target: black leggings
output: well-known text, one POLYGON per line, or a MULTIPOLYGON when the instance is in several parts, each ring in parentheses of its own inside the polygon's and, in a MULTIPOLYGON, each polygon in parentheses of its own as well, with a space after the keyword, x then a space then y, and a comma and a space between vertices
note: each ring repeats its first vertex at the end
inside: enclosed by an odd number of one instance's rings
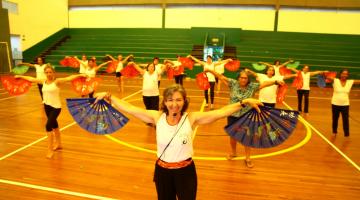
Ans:
POLYGON ((332 103, 332 125, 333 133, 337 133, 338 124, 338 120, 341 112, 342 117, 343 125, 344 136, 349 136, 349 106, 341 106, 333 105, 332 103))
POLYGON ((302 110, 302 99, 304 95, 304 112, 307 113, 308 113, 309 99, 309 94, 310 90, 297 90, 298 102, 298 111, 301 112, 302 110))
POLYGON ((180 200, 195 200, 197 191, 197 176, 194 161, 191 164, 183 168, 177 169, 167 169, 160 166, 156 164, 155 168, 154 179, 158 196, 158 200, 176 200, 176 196, 180 200))
MULTIPOLYGON (((209 82, 210 84, 210 96, 211 104, 215 103, 214 102, 214 92, 215 82, 209 82)), ((205 99, 207 104, 208 104, 208 90, 204 90, 205 99)))
POLYGON ((175 80, 175 83, 178 84, 183 85, 183 79, 184 75, 180 74, 182 75, 178 75, 174 76, 175 80))
POLYGON ((58 125, 57 118, 59 115, 61 111, 61 108, 55 108, 49 105, 44 104, 45 112, 47 116, 48 119, 46 125, 46 131, 49 132, 53 130, 54 129, 59 127, 58 125))
POLYGON ((148 110, 159 110, 159 96, 143 96, 143 101, 145 105, 147 111, 148 110))
POLYGON ((37 83, 38 87, 41 97, 42 101, 43 99, 43 95, 42 90, 43 84, 38 84, 37 83))

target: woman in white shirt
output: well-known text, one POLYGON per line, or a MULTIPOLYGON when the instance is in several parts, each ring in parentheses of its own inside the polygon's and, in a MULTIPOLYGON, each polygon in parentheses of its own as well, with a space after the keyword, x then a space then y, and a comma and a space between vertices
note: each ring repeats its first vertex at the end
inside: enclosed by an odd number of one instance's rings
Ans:
MULTIPOLYGON (((112 61, 108 61, 101 64, 97 66, 96 65, 96 60, 93 58, 92 58, 88 60, 88 67, 86 69, 84 74, 88 76, 87 77, 91 78, 95 78, 96 76, 97 71, 102 67, 111 62, 112 61)), ((89 93, 89 98, 93 98, 93 95, 95 91, 91 91, 93 92, 89 93)))
POLYGON ((80 59, 78 59, 75 55, 74 57, 80 64, 79 68, 79 72, 80 74, 84 74, 86 70, 88 65, 88 61, 86 55, 84 54, 83 53, 81 61, 80 59))
POLYGON ((279 70, 281 67, 285 67, 288 64, 294 61, 290 59, 288 61, 281 64, 279 60, 275 60, 274 63, 275 64, 270 64, 266 62, 259 62, 259 63, 267 66, 268 67, 272 66, 273 67, 275 71, 275 75, 273 76, 279 76, 281 75, 279 70))
MULTIPOLYGON (((20 63, 17 65, 25 65, 30 67, 34 67, 36 70, 36 78, 38 79, 42 79, 42 80, 46 79, 46 74, 45 76, 44 70, 47 65, 46 63, 45 65, 44 59, 41 57, 37 57, 37 64, 25 63, 20 63)), ((43 83, 37 83, 38 87, 41 97, 42 101, 43 99, 43 93, 42 91, 43 83)))
POLYGON ((42 89, 43 95, 43 99, 44 107, 47 118, 46 126, 45 126, 48 138, 48 149, 46 157, 51 159, 55 151, 62 148, 61 144, 61 140, 59 126, 57 121, 57 117, 58 117, 61 111, 61 102, 59 93, 60 91, 60 85, 65 82, 70 81, 76 78, 81 77, 87 76, 82 74, 77 75, 73 75, 63 78, 55 78, 55 71, 51 65, 46 65, 44 71, 46 75, 45 79, 34 78, 27 76, 14 76, 17 78, 22 78, 31 82, 40 84, 41 82, 43 85, 42 89))
MULTIPOLYGON (((307 114, 308 114, 309 106, 309 102, 310 84, 310 77, 316 75, 321 74, 326 72, 328 71, 318 71, 310 72, 309 70, 309 66, 305 64, 301 72, 302 79, 303 81, 302 88, 298 89, 297 88, 298 106, 298 111, 301 112, 302 112, 302 100, 304 96, 304 113, 307 114)), ((288 68, 291 70, 295 72, 296 73, 298 73, 298 70, 292 68, 288 68)))
MULTIPOLYGON (((190 55, 187 57, 189 57, 195 61, 196 62, 202 65, 204 71, 210 70, 211 71, 215 71, 215 66, 222 65, 220 64, 225 64, 228 62, 232 61, 231 59, 227 59, 219 62, 214 63, 212 60, 212 56, 208 55, 207 58, 206 62, 198 60, 198 59, 190 55)), ((214 89, 216 80, 214 75, 212 73, 208 72, 206 72, 206 75, 210 84, 210 100, 211 104, 210 105, 210 109, 214 109, 214 89)), ((208 107, 209 99, 208 94, 208 90, 204 90, 204 95, 206 103, 206 107, 208 107)))
POLYGON ((135 69, 139 71, 139 72, 143 77, 143 83, 142 90, 143 98, 143 102, 146 108, 146 110, 159 110, 159 92, 158 81, 161 74, 164 69, 162 67, 161 71, 157 71, 156 72, 154 63, 151 63, 147 65, 146 70, 143 69, 134 63, 135 69))
POLYGON ((128 55, 124 60, 123 57, 120 53, 117 58, 117 60, 113 57, 111 55, 107 54, 106 56, 110 58, 113 61, 117 61, 118 63, 115 72, 115 76, 116 76, 119 89, 120 92, 122 92, 124 91, 123 86, 123 78, 121 72, 125 63, 129 60, 129 58, 133 57, 133 55, 128 55))
POLYGON ((225 106, 217 110, 206 112, 186 112, 189 104, 184 88, 179 83, 166 88, 163 93, 163 98, 160 111, 142 109, 109 94, 107 92, 96 94, 97 100, 102 99, 108 99, 120 111, 128 113, 141 120, 147 123, 156 124, 157 152, 157 158, 155 166, 154 180, 159 200, 177 199, 180 200, 195 200, 197 189, 197 176, 194 162, 192 159, 193 154, 192 133, 195 126, 199 125, 210 124, 215 121, 230 115, 235 112, 242 109, 242 104, 247 104, 255 108, 259 111, 258 105, 262 105, 259 101, 254 99, 246 99, 241 102, 236 103, 225 106))
POLYGON ((360 80, 348 80, 349 75, 349 71, 346 69, 342 69, 339 74, 339 78, 335 78, 333 81, 333 95, 331 100, 332 108, 332 128, 334 136, 337 134, 338 120, 341 112, 343 122, 343 126, 344 136, 347 137, 350 135, 349 128, 349 104, 350 106, 349 95, 350 91, 353 84, 359 84, 360 80))

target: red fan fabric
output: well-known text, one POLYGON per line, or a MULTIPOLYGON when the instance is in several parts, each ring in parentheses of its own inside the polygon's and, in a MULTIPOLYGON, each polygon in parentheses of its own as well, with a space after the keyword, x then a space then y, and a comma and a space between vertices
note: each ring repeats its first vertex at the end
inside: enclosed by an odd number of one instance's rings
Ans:
POLYGON ((170 80, 174 78, 174 70, 170 65, 167 69, 167 76, 169 80, 170 80))
POLYGON ((176 76, 180 75, 184 73, 184 67, 185 66, 181 65, 174 68, 174 75, 176 76))
POLYGON ((297 75, 294 79, 293 84, 292 82, 292 86, 298 88, 296 89, 301 89, 303 86, 303 78, 300 70, 299 72, 298 70, 297 75))
POLYGON ((73 89, 79 94, 82 95, 87 95, 95 91, 99 84, 99 82, 102 80, 99 78, 90 78, 81 77, 74 79, 72 82, 73 89))
POLYGON ((280 74, 283 76, 292 74, 292 71, 286 67, 280 67, 279 70, 280 74))
POLYGON ((60 62, 61 65, 66 67, 79 68, 80 66, 80 65, 79 61, 72 57, 69 57, 62 59, 60 62))
POLYGON ((121 70, 121 74, 124 76, 128 78, 132 78, 138 76, 139 74, 139 70, 138 72, 134 66, 134 64, 129 64, 121 70))
POLYGON ((31 82, 24 79, 18 78, 16 78, 12 76, 2 76, 1 79, 1 81, 5 90, 7 90, 10 95, 15 96, 21 95, 27 92, 31 86, 31 82))
POLYGON ((326 78, 326 83, 328 83, 332 82, 332 79, 336 78, 336 72, 325 72, 324 74, 326 78))
POLYGON ((183 67, 187 68, 191 70, 192 70, 194 65, 194 61, 191 59, 186 57, 182 57, 181 56, 180 61, 183 67))
POLYGON ((225 64, 224 67, 225 68, 229 71, 237 71, 240 67, 240 61, 238 60, 235 60, 231 61, 225 64))
POLYGON ((119 62, 117 61, 113 61, 109 63, 105 71, 108 73, 112 73, 116 71, 117 66, 119 62))
POLYGON ((202 72, 196 75, 196 82, 198 87, 202 90, 208 90, 210 88, 210 84, 208 80, 208 77, 207 77, 205 72, 202 72))
POLYGON ((287 92, 287 85, 285 84, 283 85, 279 85, 277 92, 277 98, 276 96, 277 103, 278 103, 282 104, 284 100, 286 92, 287 92))

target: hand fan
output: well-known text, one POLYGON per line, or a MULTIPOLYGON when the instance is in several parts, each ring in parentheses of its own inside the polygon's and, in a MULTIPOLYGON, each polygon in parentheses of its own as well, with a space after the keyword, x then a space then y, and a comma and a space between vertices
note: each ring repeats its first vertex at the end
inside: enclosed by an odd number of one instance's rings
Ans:
POLYGON ((66 57, 60 61, 60 65, 67 67, 78 68, 80 67, 80 65, 79 61, 72 57, 66 57))
POLYGON ((169 80, 173 79, 174 77, 174 69, 172 67, 168 67, 167 70, 167 76, 169 80))
POLYGON ((132 78, 137 76, 139 75, 139 71, 136 70, 134 66, 134 64, 129 64, 121 70, 121 74, 126 77, 128 78, 132 78))
POLYGON ((1 76, 1 81, 5 90, 7 90, 10 95, 14 96, 21 95, 27 92, 31 86, 32 84, 31 82, 24 79, 18 78, 16 78, 12 76, 1 76))
POLYGON ((294 61, 296 62, 289 63, 285 66, 289 68, 295 68, 293 69, 299 68, 297 67, 301 64, 300 63, 299 61, 294 61))
POLYGON ((118 61, 113 61, 109 63, 105 71, 108 73, 112 73, 115 72, 118 64, 118 61))
POLYGON ((202 90, 208 90, 210 88, 210 84, 208 80, 208 77, 207 77, 205 72, 200 72, 202 73, 198 73, 196 76, 196 82, 198 87, 202 90))
POLYGON ((294 79, 292 85, 292 86, 297 88, 298 90, 302 88, 303 86, 303 79, 301 71, 299 71, 298 70, 297 75, 294 79))
POLYGON ((252 63, 253 68, 258 71, 261 71, 265 69, 266 67, 266 65, 256 63, 252 63))
POLYGON ((101 100, 94 104, 96 98, 76 98, 74 99, 66 99, 68 109, 75 121, 84 129, 92 133, 97 134, 109 134, 115 132, 121 128, 127 123, 129 119, 121 113, 115 109, 108 103, 104 100, 101 100))
POLYGON ((283 85, 279 85, 278 87, 276 99, 277 103, 278 103, 282 104, 284 100, 285 96, 285 95, 287 91, 288 86, 285 84, 283 85))
POLYGON ((78 94, 83 95, 87 95, 95 91, 96 90, 98 85, 101 80, 100 78, 90 78, 80 77, 75 79, 71 81, 73 88, 78 94))
POLYGON ((27 72, 29 68, 29 67, 24 65, 22 66, 17 66, 12 69, 12 72, 17 75, 21 75, 27 72))
POLYGON ((231 72, 237 71, 238 71, 238 70, 240 67, 240 61, 238 60, 234 60, 232 61, 228 62, 223 66, 229 71, 233 71, 231 72))
POLYGON ((292 74, 292 71, 286 67, 280 67, 279 70, 280 74, 283 76, 292 74))
POLYGON ((325 78, 324 74, 318 74, 317 77, 317 83, 318 87, 323 88, 327 87, 326 86, 326 76, 325 78))
POLYGON ((180 61, 183 67, 185 67, 191 70, 192 70, 194 65, 194 61, 192 59, 185 57, 180 57, 180 61))
POLYGON ((324 74, 326 78, 326 83, 328 83, 332 82, 332 79, 336 78, 336 72, 325 72, 324 74))
POLYGON ((233 123, 226 126, 225 130, 232 138, 246 146, 257 148, 265 148, 274 147, 284 142, 291 134, 295 128, 297 123, 299 114, 297 111, 278 109, 267 107, 260 107, 261 113, 259 113, 254 109, 252 109, 240 116, 238 120, 233 123))

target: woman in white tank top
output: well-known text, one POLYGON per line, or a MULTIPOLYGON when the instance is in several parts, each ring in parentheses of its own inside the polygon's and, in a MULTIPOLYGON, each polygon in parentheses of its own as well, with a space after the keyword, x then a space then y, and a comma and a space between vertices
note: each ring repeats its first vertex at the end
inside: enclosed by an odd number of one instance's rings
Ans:
POLYGON ((46 79, 40 79, 27 76, 14 76, 17 78, 22 78, 31 82, 40 84, 41 82, 43 85, 42 89, 43 93, 43 100, 45 112, 47 116, 47 122, 45 126, 48 138, 48 149, 46 157, 51 159, 55 151, 62 148, 61 143, 60 131, 58 125, 57 118, 60 113, 61 109, 61 102, 59 94, 60 90, 60 85, 65 82, 70 81, 76 78, 81 77, 87 76, 82 74, 77 75, 73 75, 63 78, 55 78, 55 71, 51 65, 47 64, 47 66, 43 69, 46 75, 46 79))
POLYGON ((117 79, 118 86, 119 88, 117 89, 121 92, 123 92, 123 77, 121 73, 121 69, 122 70, 124 65, 129 59, 133 57, 133 55, 132 54, 127 56, 124 60, 123 57, 120 53, 118 56, 117 59, 108 54, 106 56, 110 58, 113 61, 117 61, 118 63, 118 64, 115 71, 115 75, 117 79))
MULTIPOLYGON (((38 57, 36 58, 37 62, 36 64, 26 63, 20 63, 17 65, 25 65, 30 67, 34 67, 36 71, 36 78, 39 79, 45 80, 46 78, 46 74, 45 76, 44 70, 47 65, 47 64, 44 63, 44 59, 42 57, 38 57)), ((42 82, 37 84, 38 86, 39 91, 41 96, 42 101, 43 99, 43 95, 42 90, 43 84, 42 82)))
MULTIPOLYGON (((88 76, 87 77, 91 78, 95 78, 96 76, 97 71, 102 67, 111 62, 112 61, 108 61, 101 64, 97 66, 96 65, 96 60, 94 58, 90 58, 92 59, 89 59, 88 63, 88 67, 86 69, 84 74, 88 76)), ((94 91, 90 93, 89 94, 89 98, 93 98, 93 95, 95 91, 94 91)))
POLYGON ((154 180, 159 200, 175 199, 184 200, 193 200, 196 198, 197 184, 197 177, 194 163, 192 159, 193 152, 192 137, 193 127, 200 125, 209 124, 217 120, 228 116, 242 108, 244 103, 254 107, 259 110, 258 105, 262 104, 258 100, 252 99, 246 99, 241 102, 236 103, 225 106, 215 111, 203 112, 186 112, 189 105, 185 90, 181 85, 176 84, 166 88, 163 93, 163 99, 160 111, 152 110, 147 110, 137 107, 110 94, 105 92, 96 94, 97 100, 104 99, 111 101, 114 106, 119 110, 130 114, 146 123, 156 124, 157 152, 157 159, 155 167, 154 180))

